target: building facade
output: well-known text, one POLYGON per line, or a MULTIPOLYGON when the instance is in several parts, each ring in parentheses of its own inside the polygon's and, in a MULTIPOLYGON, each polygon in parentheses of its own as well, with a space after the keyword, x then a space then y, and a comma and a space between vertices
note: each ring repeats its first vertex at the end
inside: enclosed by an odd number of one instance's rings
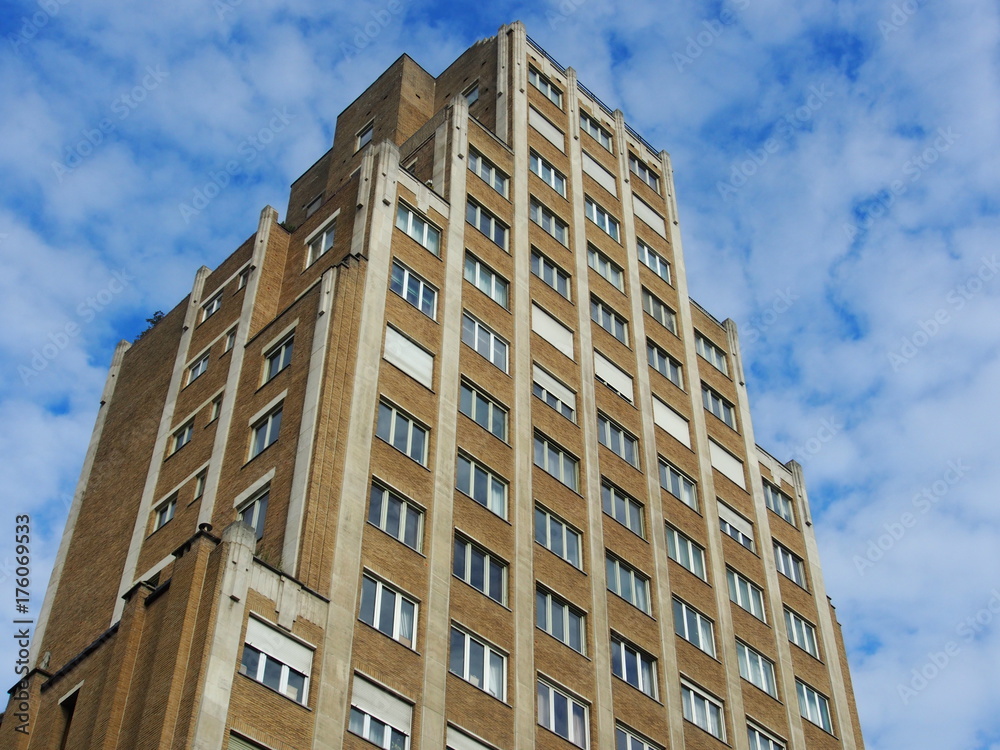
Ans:
POLYGON ((404 55, 339 116, 332 148, 292 185, 285 221, 266 206, 254 234, 214 270, 199 269, 190 295, 134 344, 119 344, 33 643, 31 671, 13 690, 0 730, 0 748, 21 749, 262 748, 272 750, 599 748, 863 748, 840 629, 824 588, 801 468, 781 463, 755 444, 735 324, 717 320, 688 297, 670 162, 548 55, 515 23, 473 46, 435 79, 404 55))

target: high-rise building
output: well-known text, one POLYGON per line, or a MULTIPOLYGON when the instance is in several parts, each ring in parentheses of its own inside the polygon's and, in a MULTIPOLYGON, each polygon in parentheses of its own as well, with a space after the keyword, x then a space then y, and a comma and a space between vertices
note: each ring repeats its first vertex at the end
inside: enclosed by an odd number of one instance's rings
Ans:
POLYGON ((863 748, 841 633, 825 591, 801 468, 755 445, 736 327, 713 316, 689 298, 670 162, 527 36, 517 22, 471 47, 437 78, 403 55, 339 116, 333 146, 292 185, 285 221, 267 206, 254 233, 215 269, 199 269, 190 295, 134 344, 119 344, 33 643, 30 674, 14 688, 0 730, 0 746, 13 750, 269 749, 546 748, 863 748))

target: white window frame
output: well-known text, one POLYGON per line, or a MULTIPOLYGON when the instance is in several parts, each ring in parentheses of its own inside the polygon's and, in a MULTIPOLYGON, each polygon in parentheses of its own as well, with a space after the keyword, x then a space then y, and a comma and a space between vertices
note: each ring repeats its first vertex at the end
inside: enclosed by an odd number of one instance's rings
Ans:
POLYGON ((436 256, 440 256, 441 229, 434 225, 425 217, 400 199, 397 208, 395 226, 412 239, 436 256))
POLYGON ((579 459, 542 434, 536 431, 534 435, 534 464, 574 491, 578 491, 579 477, 579 459))
POLYGON ((270 485, 265 485, 262 489, 258 490, 251 498, 240 505, 237 509, 238 518, 244 523, 254 529, 257 541, 261 539, 265 529, 267 509, 269 501, 270 485))
POLYGON ((537 683, 537 712, 539 725, 579 747, 586 749, 589 745, 589 709, 587 705, 567 691, 559 688, 547 680, 539 677, 537 683), (556 733, 555 728, 557 724, 556 717, 558 706, 564 707, 566 711, 566 720, 562 722, 567 728, 565 735, 556 733))
POLYGON ((623 748, 623 750, 663 750, 660 746, 653 743, 644 737, 620 723, 617 723, 615 729, 615 748, 623 748))
POLYGON ((532 196, 529 208, 529 217, 535 224, 561 244, 568 247, 569 225, 549 208, 532 196))
POLYGON ((459 411, 501 440, 507 441, 507 422, 508 410, 489 395, 466 379, 461 379, 460 389, 459 411), (469 392, 468 410, 466 410, 465 392, 469 392), (499 424, 496 422, 499 415, 499 424))
POLYGON ((202 498, 205 491, 207 480, 207 468, 197 473, 195 477, 195 487, 193 499, 196 500, 202 498))
POLYGON ((791 497, 767 481, 763 481, 763 491, 766 507, 791 525, 795 526, 794 502, 791 497))
POLYGON ((153 531, 155 532, 171 521, 175 516, 178 497, 176 493, 174 493, 164 501, 158 504, 153 511, 153 531))
POLYGON ((467 198, 466 221, 474 227, 492 242, 502 249, 507 250, 509 227, 494 214, 470 196, 467 198))
POLYGON ((588 265, 618 290, 624 292, 624 273, 623 268, 616 263, 593 244, 588 243, 588 265))
POLYGON ((212 400, 211 405, 210 418, 209 423, 213 422, 221 416, 222 403, 223 399, 223 395, 221 394, 212 400))
POLYGON ((362 584, 359 596, 359 609, 358 619, 408 648, 415 650, 417 641, 418 603, 392 585, 387 583, 369 571, 365 570, 362 577, 362 584), (404 613, 408 608, 410 617, 408 634, 406 631, 404 613), (384 600, 389 596, 393 597, 391 601, 391 612, 387 613, 384 600), (370 601, 370 610, 371 622, 366 618, 366 600, 370 601), (386 623, 382 621, 388 613, 392 622, 386 623))
POLYGON ((377 481, 372 481, 369 500, 368 522, 417 552, 421 552, 424 518, 424 510, 398 492, 377 481), (390 525, 390 519, 394 520, 395 532, 390 525), (390 510, 397 507, 395 514, 390 510))
POLYGON ((505 309, 509 309, 509 282, 496 271, 482 261, 476 256, 466 250, 463 275, 465 279, 495 302, 505 309))
POLYGON ((582 570, 582 549, 583 545, 582 534, 576 529, 560 517, 542 506, 536 504, 534 530, 536 542, 560 558, 577 568, 582 570), (560 538, 557 546, 553 540, 555 535, 560 538), (574 540, 572 545, 568 540, 574 540))
POLYGON ((264 355, 265 363, 263 383, 268 383, 291 364, 294 346, 294 332, 282 338, 282 340, 274 346, 264 355))
POLYGON ((728 376, 728 360, 725 351, 701 333, 696 332, 696 348, 697 354, 707 361, 719 371, 728 376))
POLYGON ((604 208, 590 197, 585 195, 585 216, 594 223, 613 239, 617 242, 620 241, 620 222, 615 218, 604 208))
POLYGON ((741 677, 771 696, 778 698, 774 662, 744 642, 737 639, 736 643, 738 660, 741 677))
POLYGON ((237 291, 241 290, 246 287, 252 269, 248 266, 240 270, 237 277, 237 291))
POLYGON ((631 465, 638 469, 640 468, 639 455, 639 443, 637 438, 620 425, 602 413, 598 413, 598 433, 599 443, 607 448, 631 465))
POLYGON ((655 192, 659 193, 659 175, 655 172, 634 154, 630 152, 629 159, 630 171, 655 192))
POLYGON ((509 483, 480 461, 465 453, 459 453, 456 468, 456 488, 476 502, 502 518, 506 518, 509 483), (487 497, 480 499, 474 494, 476 489, 476 471, 486 474, 487 497), (468 465, 469 487, 463 487, 460 483, 463 463, 468 465))
POLYGON ((221 308, 223 293, 221 290, 202 305, 202 321, 203 322, 211 317, 221 308))
POLYGON ((188 375, 187 384, 189 385, 207 371, 211 353, 207 352, 188 367, 188 375))
POLYGON ((236 339, 237 330, 236 326, 227 333, 225 343, 224 349, 224 353, 231 351, 234 348, 236 339))
POLYGON ((576 409, 576 393, 542 368, 533 363, 533 395, 543 401, 546 405, 555 410, 570 421, 575 423, 576 409), (564 390, 562 394, 555 391, 564 390), (571 402, 567 401, 571 397, 571 402))
POLYGON ((507 663, 507 654, 489 642, 452 623, 449 644, 449 672, 455 675, 501 701, 506 701, 507 663), (482 680, 485 684, 475 681, 471 661, 473 644, 483 648, 482 680), (462 639, 461 668, 456 672, 455 647, 456 635, 462 639), (495 685, 490 685, 495 656, 500 661, 500 675, 495 685))
POLYGON ((622 343, 628 346, 628 321, 600 299, 591 296, 591 319, 606 331, 622 343))
POLYGON ((531 171, 554 190, 562 197, 566 197, 566 177, 547 160, 532 148, 529 157, 529 167, 531 171))
POLYGON ((532 246, 531 263, 531 269, 533 274, 566 299, 571 299, 570 275, 560 266, 532 246))
POLYGON ((675 634, 713 658, 716 656, 716 647, 714 637, 714 625, 713 621, 688 603, 674 595, 672 599, 672 608, 675 634))
POLYGON ((529 66, 529 82, 556 106, 562 109, 562 91, 557 87, 551 81, 532 66, 529 66))
POLYGON ((647 340, 647 360, 650 366, 679 388, 683 389, 683 372, 681 363, 674 358, 661 347, 648 338, 647 340))
POLYGON ((784 610, 785 621, 789 642, 795 645, 818 660, 819 654, 816 626, 786 606, 784 610))
POLYGON ((666 533, 668 557, 702 580, 707 582, 707 574, 705 552, 703 547, 679 530, 666 523, 666 533))
POLYGON ((774 548, 775 562, 778 572, 802 588, 807 590, 807 585, 804 560, 789 549, 775 540, 773 544, 774 548))
POLYGON ((643 310, 661 325, 673 334, 677 335, 677 327, 676 314, 673 310, 643 286, 642 291, 642 304, 643 310))
POLYGON ((192 418, 175 431, 172 436, 172 445, 171 456, 193 440, 194 422, 192 418))
POLYGON ((460 532, 455 533, 453 548, 452 575, 499 604, 506 606, 508 583, 508 563, 501 559, 481 545, 473 541, 460 532), (478 586, 474 581, 474 568, 477 559, 481 560, 482 568, 482 586, 478 586), (494 571, 499 575, 499 582, 494 577, 494 571))
POLYGON ((536 626, 540 629, 579 653, 586 655, 586 616, 584 612, 542 585, 536 585, 536 626))
POLYGON ((372 141, 374 132, 374 118, 356 133, 356 147, 355 152, 359 151, 372 141))
POLYGON ((244 643, 239 669, 240 673, 270 689, 273 689, 297 703, 301 705, 307 705, 308 689, 310 680, 309 675, 299 672, 275 657, 248 643, 244 643), (273 688, 265 683, 263 678, 268 660, 280 665, 279 688, 273 688), (290 676, 293 672, 303 678, 303 686, 300 694, 294 697, 288 694, 290 676), (249 669, 244 663, 248 649, 258 653, 258 661, 256 675, 249 674, 249 669))
POLYGON ((683 472, 660 456, 659 465, 660 486, 680 501, 697 512, 698 506, 697 484, 683 472))
POLYGON ((593 138, 604 148, 609 152, 613 153, 612 140, 612 134, 600 124, 598 120, 581 109, 580 114, 580 121, 581 129, 593 138))
POLYGON ((334 219, 318 231, 313 233, 307 241, 307 251, 306 266, 309 267, 332 248, 336 237, 336 220, 334 219))
POLYGON ((479 100, 480 94, 480 89, 479 82, 476 81, 462 93, 465 98, 467 103, 470 107, 479 100))
POLYGON ((749 722, 747 723, 749 750, 787 750, 784 741, 778 739, 770 733, 749 722))
POLYGON ((436 306, 438 292, 436 288, 397 259, 393 259, 392 268, 390 275, 390 290, 432 320, 436 320, 436 306))
POLYGON ((311 217, 319 209, 322 204, 322 193, 311 200, 309 203, 305 205, 304 210, 305 218, 311 217))
POLYGON ((826 731, 832 734, 833 730, 832 716, 828 698, 801 680, 796 678, 796 691, 798 698, 800 713, 802 717, 826 731))
POLYGON ((611 649, 612 674, 655 700, 657 699, 657 671, 656 660, 653 656, 616 634, 612 632, 610 645, 611 649), (633 661, 633 668, 629 668, 630 656, 633 661))
POLYGON ((730 599, 735 604, 763 622, 767 623, 766 614, 766 597, 763 588, 732 568, 727 568, 727 582, 730 599))
POLYGON ((667 260, 650 246, 640 239, 636 240, 638 260, 650 269, 668 284, 672 284, 671 279, 671 269, 669 261, 667 260))
POLYGON ((631 604, 641 611, 647 614, 651 614, 651 607, 649 579, 629 564, 609 552, 606 552, 606 573, 608 590, 631 604), (627 585, 623 585, 623 581, 627 581, 627 585))
POLYGON ((509 347, 508 342, 488 326, 467 312, 463 312, 462 341, 489 362, 505 373, 508 373, 508 357, 509 347), (488 354, 480 350, 480 334, 485 337, 485 346, 488 350, 488 354))
POLYGON ((281 402, 267 414, 252 425, 251 432, 250 459, 255 458, 274 443, 279 438, 283 409, 283 402, 281 402))
POLYGON ((363 711, 351 704, 349 714, 348 731, 384 750, 406 750, 409 746, 409 737, 406 733, 374 716, 363 711), (372 729, 375 723, 381 725, 382 739, 379 743, 375 741, 372 729), (362 716, 362 726, 360 731, 355 731, 351 726, 354 715, 362 716), (393 732, 403 737, 403 746, 393 745, 393 732))
POLYGON ((641 538, 645 539, 644 507, 639 501, 606 479, 602 478, 601 491, 603 512, 623 526, 631 531, 641 538))
POLYGON ((752 522, 719 500, 718 508, 720 531, 753 553, 755 546, 752 522))
POLYGON ((479 177, 504 198, 508 196, 509 177, 498 168, 495 164, 474 148, 470 147, 468 157, 469 169, 479 177))
POLYGON ((702 391, 704 408, 732 429, 736 429, 735 406, 719 394, 713 389, 704 383, 702 383, 702 391))
POLYGON ((725 743, 725 731, 724 706, 722 702, 709 695, 683 679, 681 683, 683 718, 707 732, 725 743))
POLYGON ((389 401, 382 399, 379 403, 378 413, 375 432, 377 437, 421 465, 426 467, 429 450, 430 429, 421 423, 415 418, 389 401), (400 429, 405 431, 404 435, 398 434, 400 429), (389 419, 388 424, 383 423, 383 419, 389 419))

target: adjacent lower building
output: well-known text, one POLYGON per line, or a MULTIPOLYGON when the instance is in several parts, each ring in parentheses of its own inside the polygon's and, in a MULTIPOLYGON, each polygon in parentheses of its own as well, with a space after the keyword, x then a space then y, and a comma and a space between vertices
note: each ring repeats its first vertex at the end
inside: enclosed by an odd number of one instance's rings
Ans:
POLYGON ((0 747, 12 750, 292 749, 489 750, 600 748, 861 749, 862 742, 841 632, 825 590, 801 467, 779 461, 755 444, 736 327, 717 319, 689 298, 670 161, 545 52, 515 22, 470 48, 436 78, 403 55, 339 116, 333 146, 293 184, 284 221, 267 206, 254 233, 215 269, 200 268, 189 296, 135 343, 118 346, 33 643, 30 673, 14 689, 0 728, 0 747))

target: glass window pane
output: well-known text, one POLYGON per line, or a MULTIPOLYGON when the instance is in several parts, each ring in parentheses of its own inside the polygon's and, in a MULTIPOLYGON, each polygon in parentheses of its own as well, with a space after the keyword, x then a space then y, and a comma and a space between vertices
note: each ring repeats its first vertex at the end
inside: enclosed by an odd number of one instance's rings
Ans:
POLYGON ((376 588, 376 582, 364 576, 362 584, 362 594, 360 620, 369 624, 374 625, 376 588))
POLYGON ((395 611, 395 607, 397 595, 383 586, 380 607, 378 629, 382 632, 391 637, 393 634, 393 628, 395 611))
POLYGON ((275 690, 279 690, 280 686, 281 673, 282 667, 281 663, 265 656, 265 660, 262 682, 267 686, 275 690))

